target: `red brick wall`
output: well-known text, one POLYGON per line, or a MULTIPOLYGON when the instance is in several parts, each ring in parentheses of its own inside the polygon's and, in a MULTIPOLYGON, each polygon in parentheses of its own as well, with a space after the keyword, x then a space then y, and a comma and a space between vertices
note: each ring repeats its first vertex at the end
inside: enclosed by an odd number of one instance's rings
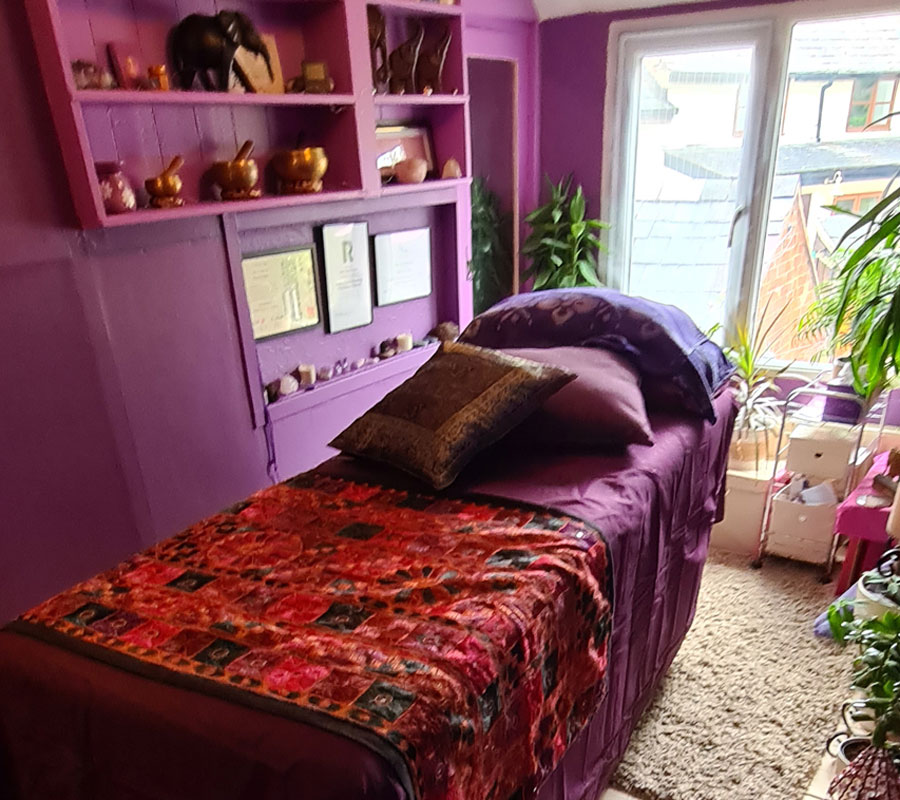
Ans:
POLYGON ((784 218, 779 241, 771 262, 765 266, 760 285, 756 327, 769 324, 784 307, 784 312, 768 338, 771 356, 786 360, 809 361, 820 348, 822 337, 812 338, 798 336, 798 323, 807 312, 815 297, 815 286, 813 278, 814 263, 810 253, 806 233, 806 219, 799 190, 795 195, 791 210, 784 218), (768 301, 769 306, 765 321, 760 319, 768 301))

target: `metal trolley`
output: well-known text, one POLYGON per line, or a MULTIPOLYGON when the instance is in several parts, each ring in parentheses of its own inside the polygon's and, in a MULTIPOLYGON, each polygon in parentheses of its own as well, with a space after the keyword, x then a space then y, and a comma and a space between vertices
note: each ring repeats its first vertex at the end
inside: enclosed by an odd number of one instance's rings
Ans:
MULTIPOLYGON (((777 491, 777 480, 782 459, 786 466, 788 444, 785 440, 788 419, 800 425, 843 425, 855 433, 854 443, 840 489, 839 500, 845 499, 854 487, 853 482, 860 454, 863 449, 863 440, 866 428, 878 424, 878 434, 875 441, 880 441, 884 429, 887 405, 887 393, 882 393, 867 410, 864 406, 857 423, 846 423, 826 421, 810 413, 808 399, 814 397, 848 400, 848 394, 822 386, 820 379, 816 379, 791 391, 783 401, 781 423, 772 466, 772 478, 767 489, 765 512, 755 559, 750 563, 753 568, 760 568, 766 555, 766 549, 770 531, 773 501, 777 491)), ((823 582, 830 582, 837 550, 839 537, 833 533, 827 560, 824 565, 823 582)))

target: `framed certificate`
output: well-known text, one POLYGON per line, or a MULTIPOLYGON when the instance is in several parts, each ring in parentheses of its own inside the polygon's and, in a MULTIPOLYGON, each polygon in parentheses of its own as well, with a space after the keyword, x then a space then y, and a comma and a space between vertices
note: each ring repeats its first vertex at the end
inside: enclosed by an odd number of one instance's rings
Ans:
POLYGON ((426 228, 375 235, 376 284, 377 304, 383 306, 429 296, 432 292, 431 231, 426 228))
POLYGON ((371 324, 373 320, 373 313, 369 250, 368 223, 325 224, 322 228, 326 303, 329 334, 371 324))
POLYGON ((249 306, 254 339, 259 340, 319 325, 320 316, 315 277, 316 268, 314 247, 309 247, 254 255, 242 259, 242 269, 246 294, 249 306))

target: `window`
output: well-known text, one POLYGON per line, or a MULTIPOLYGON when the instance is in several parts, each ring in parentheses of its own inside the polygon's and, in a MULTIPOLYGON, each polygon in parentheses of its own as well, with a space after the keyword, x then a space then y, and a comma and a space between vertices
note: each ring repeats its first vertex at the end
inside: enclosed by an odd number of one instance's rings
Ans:
POLYGON ((891 120, 885 120, 875 125, 870 124, 884 117, 892 111, 897 85, 897 77, 889 77, 867 76, 854 79, 847 125, 847 132, 872 131, 885 131, 891 128, 891 120))
MULTIPOLYGON (((818 360, 826 353, 828 321, 811 328, 809 312, 823 286, 832 280, 843 255, 837 249, 854 217, 831 211, 831 205, 858 215, 871 211, 882 195, 900 187, 900 125, 880 124, 881 135, 847 137, 848 120, 859 129, 890 112, 896 102, 900 60, 900 14, 847 18, 796 20, 790 7, 760 9, 612 23, 609 68, 615 100, 607 104, 603 183, 605 216, 611 222, 607 280, 624 291, 681 307, 703 331, 719 324, 727 340, 742 326, 758 327, 762 310, 769 304, 769 319, 780 316, 769 337, 769 356, 796 364, 818 360), (651 74, 676 113, 651 120, 646 113, 647 93, 640 90, 651 74)), ((822 0, 832 13, 841 13, 838 0, 822 0)))
POLYGON ((878 203, 882 196, 881 192, 874 192, 872 193, 867 193, 847 195, 842 195, 835 198, 833 205, 843 211, 858 215, 863 215, 867 213, 878 203))

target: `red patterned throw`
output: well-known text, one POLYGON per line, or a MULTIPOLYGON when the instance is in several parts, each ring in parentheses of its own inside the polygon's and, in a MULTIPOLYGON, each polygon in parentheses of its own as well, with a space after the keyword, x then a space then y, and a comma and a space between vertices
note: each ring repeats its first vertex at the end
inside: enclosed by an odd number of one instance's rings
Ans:
POLYGON ((611 613, 611 572, 606 544, 597 531, 581 521, 542 510, 502 507, 479 500, 449 499, 348 482, 311 473, 266 490, 34 608, 15 623, 15 629, 149 677, 205 691, 329 729, 367 744, 393 763, 411 796, 428 800, 503 800, 530 795, 556 764, 604 695, 611 613))

